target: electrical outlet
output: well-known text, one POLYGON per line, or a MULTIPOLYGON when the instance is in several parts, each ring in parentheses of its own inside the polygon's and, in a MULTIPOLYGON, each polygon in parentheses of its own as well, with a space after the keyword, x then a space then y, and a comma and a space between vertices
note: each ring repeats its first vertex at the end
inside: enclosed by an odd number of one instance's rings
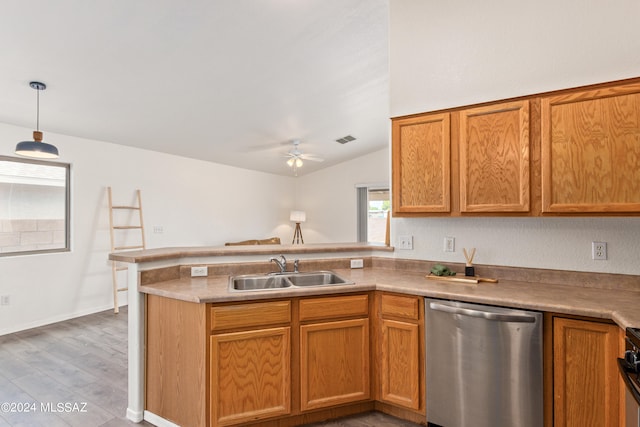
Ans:
POLYGON ((413 248, 413 236, 409 235, 399 235, 398 238, 398 247, 399 249, 408 250, 412 250, 413 248))
POLYGON ((205 265, 201 267, 191 267, 191 277, 206 277, 208 274, 208 269, 205 265))
POLYGON ((605 242, 594 242, 596 241, 592 242, 592 259, 595 260, 607 260, 607 243, 605 242))
POLYGON ((357 268, 363 268, 363 259, 351 259, 350 262, 350 266, 352 269, 357 268))
POLYGON ((1 296, 0 297, 0 305, 5 306, 11 305, 10 304, 10 295, 3 295, 1 296))
POLYGON ((446 237, 444 238, 443 251, 446 252, 455 252, 455 238, 453 237, 446 237))

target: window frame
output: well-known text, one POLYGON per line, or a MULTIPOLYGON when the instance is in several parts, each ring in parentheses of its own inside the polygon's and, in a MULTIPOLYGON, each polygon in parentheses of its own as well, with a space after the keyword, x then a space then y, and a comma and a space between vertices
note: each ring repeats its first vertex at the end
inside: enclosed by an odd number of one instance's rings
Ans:
POLYGON ((391 202, 390 184, 376 183, 374 184, 356 184, 356 241, 363 243, 370 243, 368 239, 368 224, 369 202, 369 191, 388 191, 390 197, 389 201, 391 202))
POLYGON ((47 254, 52 253, 71 252, 71 164, 69 163, 26 158, 0 155, 0 161, 6 161, 31 164, 62 167, 65 171, 65 216, 64 220, 65 234, 65 242, 64 247, 57 248, 41 249, 7 252, 0 252, 0 257, 11 257, 27 255, 47 254))

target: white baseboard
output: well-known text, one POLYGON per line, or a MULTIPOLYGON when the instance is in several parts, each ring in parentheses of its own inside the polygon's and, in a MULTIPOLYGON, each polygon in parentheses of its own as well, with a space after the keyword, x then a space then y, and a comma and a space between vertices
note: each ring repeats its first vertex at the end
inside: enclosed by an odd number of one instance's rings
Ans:
POLYGON ((149 411, 144 410, 144 420, 149 422, 154 425, 158 427, 180 427, 180 426, 157 415, 149 411))
MULTIPOLYGON (((7 328, 0 329, 0 336, 30 329, 55 323, 92 314, 111 309, 113 309, 113 303, 101 306, 95 307, 71 313, 64 314, 24 324, 11 326, 7 328)), ((124 304, 120 307, 128 305, 124 304)))

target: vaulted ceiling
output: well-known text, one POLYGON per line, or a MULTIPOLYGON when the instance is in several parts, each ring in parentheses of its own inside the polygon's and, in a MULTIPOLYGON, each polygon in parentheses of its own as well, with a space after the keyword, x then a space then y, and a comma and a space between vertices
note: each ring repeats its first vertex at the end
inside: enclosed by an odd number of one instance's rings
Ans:
POLYGON ((277 174, 293 175, 283 155, 293 148, 291 141, 300 139, 300 151, 326 159, 322 162, 307 161, 297 173, 301 175, 384 148, 389 139, 388 53, 388 0, 120 0, 98 1, 74 0, 4 0, 0 17, 0 122, 34 128, 36 92, 27 85, 32 80, 43 81, 48 87, 40 96, 40 128, 45 132, 53 132, 115 143, 277 174), (334 141, 350 134, 357 139, 344 145, 334 141))

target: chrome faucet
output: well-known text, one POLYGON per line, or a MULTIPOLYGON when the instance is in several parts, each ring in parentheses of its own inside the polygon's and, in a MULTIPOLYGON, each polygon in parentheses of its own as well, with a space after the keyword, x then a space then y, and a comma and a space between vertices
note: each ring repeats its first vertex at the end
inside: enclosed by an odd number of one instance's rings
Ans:
POLYGON ((271 257, 269 261, 271 262, 275 262, 278 266, 280 270, 280 273, 285 273, 286 271, 286 265, 287 261, 284 255, 280 255, 280 257, 279 258, 273 257, 271 257))

